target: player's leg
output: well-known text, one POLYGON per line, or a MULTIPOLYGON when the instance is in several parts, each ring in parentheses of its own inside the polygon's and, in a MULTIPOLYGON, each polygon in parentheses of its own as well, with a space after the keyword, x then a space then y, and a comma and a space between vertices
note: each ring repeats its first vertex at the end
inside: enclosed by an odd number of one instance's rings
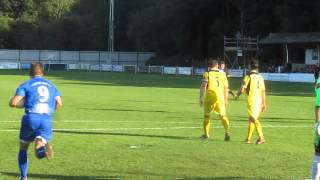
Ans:
POLYGON ((221 121, 225 131, 225 139, 223 140, 227 141, 230 141, 230 122, 228 118, 226 117, 228 116, 220 116, 221 121))
POLYGON ((313 163, 311 169, 312 180, 320 180, 320 156, 315 155, 313 161, 313 163))
POLYGON ((234 100, 235 98, 235 94, 229 89, 228 93, 232 95, 234 100))
POLYGON ((254 105, 256 105, 251 102, 247 102, 247 110, 249 115, 248 120, 248 124, 247 137, 245 141, 246 144, 250 144, 251 142, 251 141, 253 134, 254 131, 256 126, 255 125, 255 118, 253 117, 254 115, 254 105))
POLYGON ((254 118, 250 117, 248 119, 248 124, 247 137, 245 141, 245 143, 250 144, 251 142, 252 136, 255 129, 255 123, 254 118))
POLYGON ((221 121, 225 131, 225 141, 229 141, 230 139, 230 123, 228 117, 227 118, 226 113, 225 104, 223 102, 219 102, 217 108, 215 108, 215 113, 216 111, 219 115, 219 117, 221 121))
POLYGON ((259 118, 260 113, 262 108, 261 106, 261 102, 258 102, 251 107, 251 112, 250 116, 251 116, 250 118, 254 120, 255 129, 256 129, 258 136, 259 137, 257 141, 256 140, 256 144, 264 144, 266 142, 264 136, 262 129, 262 127, 261 123, 258 118, 259 118))
POLYGON ((36 156, 38 159, 47 158, 49 160, 53 158, 54 156, 54 152, 52 147, 43 137, 39 136, 37 136, 35 140, 35 152, 36 156))
POLYGON ((44 140, 41 136, 37 136, 35 140, 35 154, 38 159, 41 159, 47 157, 46 152, 46 140, 44 140))
POLYGON ((213 104, 214 98, 212 94, 208 93, 207 93, 205 98, 204 105, 204 113, 203 130, 204 132, 202 136, 200 137, 205 139, 210 137, 210 133, 211 123, 210 119, 213 106, 214 106, 213 104))
POLYGON ((259 138, 256 143, 258 144, 262 144, 265 143, 265 139, 262 131, 262 127, 260 122, 258 119, 259 116, 261 111, 261 103, 257 101, 258 102, 251 102, 247 104, 248 111, 249 117, 248 131, 247 136, 246 143, 251 143, 251 139, 253 134, 253 131, 256 130, 259 137, 259 138))
POLYGON ((257 118, 255 121, 255 125, 257 133, 259 138, 256 143, 257 144, 264 144, 266 141, 264 137, 261 124, 259 120, 257 118))
POLYGON ((26 143, 20 142, 20 147, 18 157, 18 162, 20 173, 20 178, 21 180, 25 180, 27 179, 28 165, 28 161, 27 152, 29 145, 29 143, 26 143))
POLYGON ((46 157, 48 159, 52 159, 54 155, 53 149, 51 145, 50 146, 48 142, 52 137, 52 128, 51 119, 49 118, 42 118, 42 120, 39 128, 36 134, 35 141, 35 153, 37 158, 41 159, 46 157))
POLYGON ((20 136, 20 145, 18 157, 18 164, 20 172, 20 176, 21 180, 25 180, 27 179, 28 165, 28 161, 27 152, 29 145, 33 140, 35 136, 35 135, 32 122, 28 116, 25 116, 22 118, 20 132, 19 138, 20 136))
POLYGON ((211 129, 210 115, 206 115, 205 113, 203 124, 203 132, 204 132, 202 136, 200 137, 205 139, 210 137, 210 127, 211 129))

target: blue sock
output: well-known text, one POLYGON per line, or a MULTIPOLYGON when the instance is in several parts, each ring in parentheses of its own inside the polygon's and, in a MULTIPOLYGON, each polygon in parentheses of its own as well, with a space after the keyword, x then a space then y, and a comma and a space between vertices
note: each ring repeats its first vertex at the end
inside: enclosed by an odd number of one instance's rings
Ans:
POLYGON ((27 155, 27 151, 25 150, 20 150, 19 152, 18 159, 20 172, 21 178, 27 177, 28 164, 27 155))
POLYGON ((37 158, 41 159, 45 157, 46 157, 46 149, 44 145, 43 147, 41 147, 36 150, 36 154, 37 158))

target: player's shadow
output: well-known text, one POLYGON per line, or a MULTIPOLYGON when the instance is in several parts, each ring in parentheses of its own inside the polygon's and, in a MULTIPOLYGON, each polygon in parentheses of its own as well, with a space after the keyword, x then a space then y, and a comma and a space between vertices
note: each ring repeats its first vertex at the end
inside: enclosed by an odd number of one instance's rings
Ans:
POLYGON ((141 103, 152 103, 167 104, 198 104, 196 103, 180 102, 176 102, 160 101, 155 101, 139 100, 117 100, 119 101, 126 102, 141 103))
POLYGON ((57 83, 58 86, 58 84, 69 85, 85 85, 100 86, 108 86, 115 85, 110 83, 106 83, 90 82, 63 82, 61 83, 57 83))
MULTIPOLYGON (((242 177, 235 176, 231 176, 229 177, 197 177, 183 178, 180 179, 184 180, 255 180, 258 178, 242 177)), ((259 180, 271 180, 273 179, 269 179, 259 178, 259 180)))
POLYGON ((85 110, 100 111, 110 111, 125 112, 136 112, 151 113, 172 113, 172 112, 161 110, 143 110, 131 109, 127 109, 111 108, 80 108, 78 109, 85 110))
POLYGON ((287 92, 283 91, 285 92, 275 91, 274 92, 270 91, 272 92, 267 92, 267 95, 278 96, 290 96, 305 97, 313 97, 314 95, 313 93, 299 92, 287 92))
MULTIPOLYGON (((170 179, 189 180, 256 180, 257 178, 248 177, 238 176, 233 176, 215 177, 196 177, 192 176, 190 177, 182 175, 176 174, 167 174, 159 173, 141 172, 138 173, 136 172, 115 171, 106 171, 106 173, 113 173, 126 175, 134 179, 133 177, 138 175, 146 177, 144 178, 147 179, 170 179), (167 177, 165 178, 162 177, 167 177)), ((267 178, 269 179, 261 178, 259 176, 259 180, 277 180, 274 178, 267 178)))
MULTIPOLYGON (((41 179, 47 179, 64 180, 77 180, 75 179, 84 180, 108 180, 110 179, 112 180, 123 179, 119 176, 75 176, 59 175, 43 174, 39 174, 31 173, 29 174, 28 175, 28 179, 36 178, 41 179)), ((20 174, 16 173, 8 172, 0 172, 0 174, 11 177, 15 177, 17 179, 19 178, 20 174)))
MULTIPOLYGON (((104 132, 89 132, 77 131, 59 130, 54 130, 55 133, 75 134, 84 135, 102 135, 119 136, 124 136, 139 137, 156 138, 168 139, 179 140, 192 140, 196 139, 194 137, 190 137, 174 136, 155 135, 140 134, 122 133, 104 132)), ((197 139, 199 139, 198 137, 197 139)))

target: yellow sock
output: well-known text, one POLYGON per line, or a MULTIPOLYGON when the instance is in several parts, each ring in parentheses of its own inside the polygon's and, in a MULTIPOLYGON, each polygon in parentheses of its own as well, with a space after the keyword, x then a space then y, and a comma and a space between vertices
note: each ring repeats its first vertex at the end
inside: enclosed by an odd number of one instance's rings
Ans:
POLYGON ((205 119, 203 123, 204 134, 209 137, 210 128, 211 122, 210 124, 210 119, 205 119))
POLYGON ((248 127, 247 141, 248 139, 250 141, 252 137, 255 127, 255 124, 254 123, 250 121, 248 127))
POLYGON ((256 130, 260 139, 264 139, 264 134, 263 136, 262 128, 261 124, 259 120, 256 120, 255 123, 256 130))
POLYGON ((222 120, 222 124, 225 130, 225 133, 229 133, 230 125, 229 119, 225 116, 220 120, 222 120))

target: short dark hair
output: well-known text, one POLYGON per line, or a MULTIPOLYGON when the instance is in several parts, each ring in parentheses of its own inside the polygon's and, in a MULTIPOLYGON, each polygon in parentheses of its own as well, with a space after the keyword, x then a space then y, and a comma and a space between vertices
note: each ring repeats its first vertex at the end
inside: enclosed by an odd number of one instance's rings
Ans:
POLYGON ((30 76, 33 77, 37 75, 43 75, 44 73, 44 71, 42 63, 32 63, 30 69, 30 76))
POLYGON ((258 69, 259 68, 259 64, 258 60, 254 59, 253 60, 252 59, 250 63, 251 69, 258 69))
POLYGON ((219 61, 215 59, 211 58, 209 58, 209 66, 212 67, 213 67, 219 64, 219 61))
POLYGON ((220 60, 219 63, 219 65, 225 64, 225 61, 224 60, 220 60))

